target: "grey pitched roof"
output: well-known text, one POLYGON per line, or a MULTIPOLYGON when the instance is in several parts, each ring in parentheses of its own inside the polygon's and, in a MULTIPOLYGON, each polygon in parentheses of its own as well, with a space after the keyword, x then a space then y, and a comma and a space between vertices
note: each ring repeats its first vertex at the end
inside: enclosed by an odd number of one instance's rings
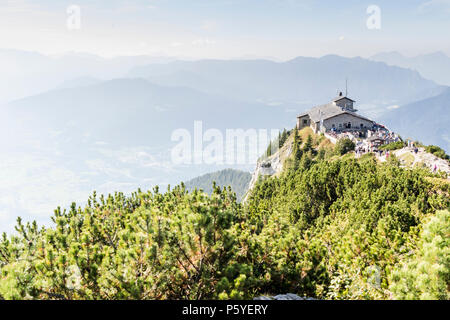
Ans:
POLYGON ((310 114, 307 112, 305 112, 297 116, 297 118, 304 117, 304 116, 308 116, 310 114))
POLYGON ((355 102, 355 101, 345 96, 339 96, 332 100, 334 102, 344 99, 347 99, 353 102, 355 102))
POLYGON ((346 112, 341 108, 333 103, 329 103, 324 105, 314 107, 308 111, 308 113, 310 117, 313 122, 319 122, 322 118, 323 120, 342 114, 346 112))
MULTIPOLYGON (((342 114, 349 114, 358 118, 373 122, 372 120, 358 114, 354 112, 343 109, 332 102, 330 103, 314 107, 306 112, 309 116, 313 122, 320 122, 321 119, 325 120, 342 114)), ((306 114, 301 114, 300 117, 306 114)))
POLYGON ((349 111, 344 112, 346 113, 359 118, 365 120, 375 123, 376 122, 368 118, 354 112, 350 111, 349 111))

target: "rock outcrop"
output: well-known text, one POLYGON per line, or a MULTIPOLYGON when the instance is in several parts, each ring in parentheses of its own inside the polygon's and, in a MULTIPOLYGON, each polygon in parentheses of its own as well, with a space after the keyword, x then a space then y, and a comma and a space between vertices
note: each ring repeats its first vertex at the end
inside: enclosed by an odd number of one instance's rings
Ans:
POLYGON ((249 193, 253 188, 260 177, 265 177, 272 176, 280 174, 283 170, 283 164, 285 159, 289 157, 292 152, 292 145, 287 143, 283 147, 279 149, 276 153, 269 157, 258 160, 255 171, 253 172, 251 180, 249 184, 249 188, 245 197, 244 198, 244 202, 245 202, 249 193))
POLYGON ((287 294, 281 294, 274 296, 262 296, 254 298, 253 300, 316 300, 316 299, 308 297, 301 297, 295 294, 289 293, 287 294))
MULTIPOLYGON (((419 148, 417 153, 414 152, 414 148, 405 147, 397 150, 390 152, 395 155, 400 161, 404 167, 413 167, 422 166, 427 168, 432 172, 436 171, 436 172, 440 171, 446 173, 450 179, 450 161, 439 158, 432 154, 425 151, 425 148, 419 148)), ((386 154, 380 157, 377 153, 377 157, 380 162, 386 162, 386 154)))

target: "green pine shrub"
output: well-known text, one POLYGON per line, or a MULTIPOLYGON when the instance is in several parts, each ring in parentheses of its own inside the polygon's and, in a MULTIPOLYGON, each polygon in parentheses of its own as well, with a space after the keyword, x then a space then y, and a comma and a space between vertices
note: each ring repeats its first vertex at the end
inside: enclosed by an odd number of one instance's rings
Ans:
MULTIPOLYGON (((210 196, 197 190, 188 193, 183 184, 163 193, 157 188, 148 192, 138 191, 129 196, 119 193, 105 197, 93 194, 83 209, 73 204, 69 210, 57 209, 53 216, 53 227, 39 228, 36 223, 24 223, 18 218, 17 235, 3 235, 0 241, 0 299, 243 299, 265 294, 293 293, 323 299, 449 299, 449 224, 450 190, 448 180, 433 175, 426 170, 401 168, 396 158, 380 165, 372 155, 358 159, 334 155, 320 149, 321 142, 309 137, 303 139, 294 129, 293 150, 281 176, 259 179, 245 203, 240 204, 231 190, 214 186, 210 196)), ((352 145, 344 140, 337 148, 340 155, 352 150, 352 145)))

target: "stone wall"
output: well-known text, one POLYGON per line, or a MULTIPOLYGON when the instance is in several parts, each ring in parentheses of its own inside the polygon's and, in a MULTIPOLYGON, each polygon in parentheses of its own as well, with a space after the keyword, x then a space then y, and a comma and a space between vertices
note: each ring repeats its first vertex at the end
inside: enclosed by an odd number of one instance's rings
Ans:
POLYGON ((334 144, 336 144, 338 140, 338 139, 326 133, 324 133, 324 136, 328 139, 334 144))
POLYGON ((372 128, 373 124, 373 122, 368 120, 363 119, 352 115, 350 114, 345 113, 325 120, 324 119, 323 123, 326 130, 330 130, 333 128, 333 124, 335 125, 336 130, 341 130, 347 128, 344 126, 350 122, 352 128, 356 128, 361 129, 361 124, 363 124, 363 129, 368 129, 372 128))
POLYGON ((305 116, 298 117, 297 120, 297 129, 301 130, 302 129, 306 127, 310 126, 311 122, 309 115, 303 115, 305 116))

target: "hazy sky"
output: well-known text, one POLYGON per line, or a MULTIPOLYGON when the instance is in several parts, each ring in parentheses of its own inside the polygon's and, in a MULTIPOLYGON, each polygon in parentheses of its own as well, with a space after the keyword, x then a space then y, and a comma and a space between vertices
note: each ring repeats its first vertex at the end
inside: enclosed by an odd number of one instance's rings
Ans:
POLYGON ((381 51, 399 51, 409 56, 441 50, 450 56, 450 43, 448 33, 450 29, 450 0, 382 0, 360 1, 270 0, 51 0, 0 0, 0 47, 37 51, 49 54, 58 54, 69 51, 88 52, 104 56, 148 54, 193 57, 207 57, 226 58, 247 56, 274 57, 285 59, 300 55, 317 56, 333 53, 349 56, 368 56, 381 51), (373 4, 380 8, 381 29, 368 29, 367 24, 368 15, 367 8, 373 4), (81 29, 68 30, 67 20, 76 21, 76 11, 66 12, 71 5, 79 6, 81 29))

